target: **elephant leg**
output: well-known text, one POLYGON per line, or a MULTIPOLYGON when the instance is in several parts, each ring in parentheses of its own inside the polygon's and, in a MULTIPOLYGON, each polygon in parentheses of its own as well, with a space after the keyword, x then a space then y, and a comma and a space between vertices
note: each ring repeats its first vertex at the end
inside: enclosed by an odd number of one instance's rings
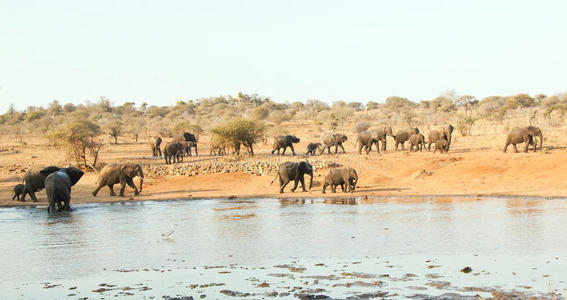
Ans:
POLYGON ((92 193, 92 194, 95 198, 96 196, 99 191, 104 185, 99 181, 99 184, 98 185, 92 193))
POLYGON ((335 154, 339 153, 338 152, 338 144, 336 144, 335 147, 335 154))
POLYGON ((404 142, 399 143, 401 144, 402 151, 404 151, 405 150, 404 146, 404 142))
POLYGON ((342 192, 345 192, 345 186, 343 182, 342 184, 340 184, 342 192))
POLYGON ((322 189, 322 193, 325 194, 326 188, 328 185, 327 181, 325 181, 322 189))
POLYGON ((283 149, 282 155, 285 155, 285 153, 287 149, 288 146, 284 146, 283 149))
POLYGON ((395 147, 395 151, 398 151, 398 144, 400 143, 396 142, 395 147))
POLYGON ((303 192, 307 192, 306 188, 305 187, 304 176, 299 176, 299 180, 300 180, 303 191, 303 192))
POLYGON ((341 150, 342 148, 343 153, 347 153, 346 152, 341 142, 340 144, 337 145, 340 146, 341 150))
POLYGON ((336 193, 336 187, 337 185, 333 183, 331 186, 333 194, 334 193, 336 193))
POLYGON ((291 192, 293 192, 297 189, 299 181, 299 178, 296 177, 294 180, 294 186, 291 190, 291 192))
POLYGON ((430 152, 431 148, 431 146, 432 142, 429 142, 428 145, 428 152, 430 152))
POLYGON ((127 177, 126 178, 126 182, 130 187, 134 189, 134 191, 135 195, 139 195, 139 193, 138 189, 134 183, 132 179, 133 178, 127 177))
POLYGON ((116 196, 116 195, 113 189, 114 184, 109 184, 111 185, 108 185, 110 192, 110 196, 116 196))
POLYGON ((385 138, 384 141, 382 143, 382 151, 386 151, 386 145, 387 143, 385 138))
POLYGON ((296 154, 294 150, 293 143, 292 145, 291 143, 290 148, 292 152, 292 155, 295 156, 296 154))
POLYGON ((331 154, 331 149, 330 151, 331 146, 327 146, 328 154, 331 154))
POLYGON ((124 197, 124 192, 127 181, 128 180, 121 180, 120 184, 121 186, 119 193, 120 198, 121 197, 124 197))
POLYGON ((519 152, 517 148, 516 144, 512 144, 514 148, 515 153, 518 153, 519 152))
POLYGON ((289 180, 283 181, 285 180, 280 179, 280 193, 283 193, 285 186, 288 186, 286 185, 290 182, 289 180))

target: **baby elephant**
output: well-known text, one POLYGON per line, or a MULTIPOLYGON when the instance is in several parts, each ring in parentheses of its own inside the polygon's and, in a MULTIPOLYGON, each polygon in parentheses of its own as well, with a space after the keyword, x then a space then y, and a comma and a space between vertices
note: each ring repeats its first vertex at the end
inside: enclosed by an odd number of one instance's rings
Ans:
POLYGON ((336 186, 340 185, 343 192, 352 192, 354 191, 358 181, 358 176, 356 170, 352 168, 340 168, 338 169, 333 169, 329 170, 328 174, 326 175, 325 180, 323 187, 322 193, 325 193, 326 187, 330 185, 332 189, 333 193, 336 193, 336 186))
POLYGON ((425 145, 425 139, 423 134, 419 133, 412 135, 409 140, 409 152, 413 152, 415 146, 415 152, 419 151, 423 151, 422 150, 425 145))
POLYGON ((308 143, 306 155, 316 155, 316 151, 318 151, 323 152, 321 151, 323 148, 321 143, 310 143, 309 145, 308 143))
POLYGON ((435 147, 434 152, 435 154, 438 149, 441 153, 448 153, 449 147, 448 141, 444 139, 440 139, 442 140, 437 140, 435 143, 435 147))
POLYGON ((14 200, 17 198, 18 201, 20 201, 20 196, 24 197, 23 196, 25 190, 25 186, 22 184, 16 184, 13 189, 12 200, 14 200))

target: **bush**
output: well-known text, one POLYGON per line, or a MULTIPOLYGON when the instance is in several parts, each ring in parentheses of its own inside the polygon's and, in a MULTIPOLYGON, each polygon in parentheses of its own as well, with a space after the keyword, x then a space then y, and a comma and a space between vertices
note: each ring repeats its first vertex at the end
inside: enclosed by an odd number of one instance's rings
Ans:
POLYGON ((225 139, 235 146, 235 151, 238 155, 239 151, 240 145, 247 147, 250 154, 254 154, 253 149, 253 145, 263 137, 265 128, 263 123, 259 121, 249 120, 239 118, 222 125, 216 127, 211 130, 213 134, 215 134, 225 139))

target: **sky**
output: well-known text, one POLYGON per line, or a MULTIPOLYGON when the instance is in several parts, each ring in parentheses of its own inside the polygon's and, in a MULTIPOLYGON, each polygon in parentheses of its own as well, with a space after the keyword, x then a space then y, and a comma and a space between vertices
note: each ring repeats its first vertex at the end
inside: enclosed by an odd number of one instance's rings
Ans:
POLYGON ((268 97, 277 102, 303 101, 314 98, 327 102, 337 101, 382 102, 389 96, 400 96, 416 101, 434 98, 448 90, 478 97, 523 93, 548 95, 567 92, 567 17, 567 1, 443 1, 439 0, 361 1, 303 0, 259 1, 193 1, 99 0, 95 1, 57 0, 0 0, 0 112, 5 112, 11 103, 20 111, 28 106, 45 106, 55 99, 62 103, 96 102, 102 95, 118 105, 126 101, 155 105, 173 105, 177 101, 244 92, 268 97))

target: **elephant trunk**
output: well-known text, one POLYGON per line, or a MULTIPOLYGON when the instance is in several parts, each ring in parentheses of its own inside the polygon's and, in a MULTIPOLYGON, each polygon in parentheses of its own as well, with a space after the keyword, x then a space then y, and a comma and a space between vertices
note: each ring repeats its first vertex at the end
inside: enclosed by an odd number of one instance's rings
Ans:
POLYGON ((310 178, 309 190, 311 190, 313 181, 313 170, 312 170, 309 172, 310 178))
POLYGON ((540 150, 542 150, 543 144, 543 136, 540 132, 539 136, 540 140, 540 150))

